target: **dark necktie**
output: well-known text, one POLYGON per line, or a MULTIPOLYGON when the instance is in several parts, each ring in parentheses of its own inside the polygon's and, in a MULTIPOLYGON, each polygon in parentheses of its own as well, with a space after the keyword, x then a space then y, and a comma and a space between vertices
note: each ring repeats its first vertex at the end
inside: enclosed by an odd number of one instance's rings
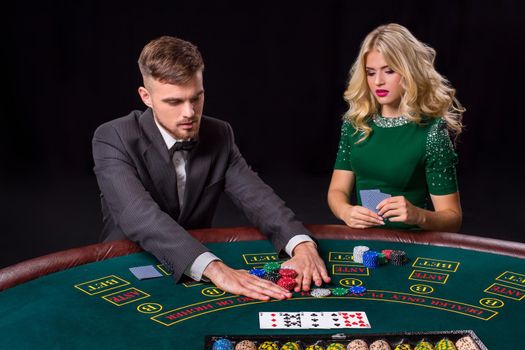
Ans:
POLYGON ((169 154, 171 158, 172 158, 175 152, 178 151, 182 150, 189 151, 196 145, 198 141, 196 140, 187 140, 189 141, 184 141, 176 142, 169 150, 169 154))

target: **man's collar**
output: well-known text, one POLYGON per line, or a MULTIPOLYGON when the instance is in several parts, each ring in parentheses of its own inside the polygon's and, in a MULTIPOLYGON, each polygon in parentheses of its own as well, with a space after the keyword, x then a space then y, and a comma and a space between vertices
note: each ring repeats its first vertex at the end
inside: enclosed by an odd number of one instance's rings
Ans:
POLYGON ((155 117, 154 118, 155 123, 159 130, 168 149, 169 149, 178 141, 182 141, 184 140, 179 140, 175 138, 159 123, 155 117))

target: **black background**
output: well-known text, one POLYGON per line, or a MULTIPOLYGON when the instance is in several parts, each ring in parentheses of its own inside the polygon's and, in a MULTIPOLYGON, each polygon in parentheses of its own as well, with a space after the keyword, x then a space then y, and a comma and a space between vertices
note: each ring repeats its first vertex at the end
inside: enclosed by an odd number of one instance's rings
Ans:
MULTIPOLYGON (((3 47, 6 83, 4 97, 7 101, 2 123, 2 240, 0 252, 0 267, 47 253, 97 242, 101 224, 97 184, 92 171, 91 140, 95 128, 102 123, 143 107, 136 91, 141 82, 136 62, 141 49, 146 42, 160 35, 175 35, 195 43, 205 58, 205 114, 229 121, 235 130, 237 143, 248 162, 280 195, 305 223, 340 223, 330 212, 326 203, 326 193, 336 152, 342 113, 346 107, 342 97, 350 67, 366 34, 381 23, 396 22, 406 26, 419 38, 437 50, 437 70, 448 78, 457 90, 457 97, 467 109, 464 118, 466 128, 456 148, 461 160, 458 170, 464 215, 463 233, 525 242, 521 221, 524 214, 523 193, 523 107, 525 79, 524 4, 520 1, 360 1, 326 0, 316 2, 294 1, 227 2, 221 1, 103 2, 99 1, 18 3, 14 16, 8 14, 15 45, 3 47)), ((249 225, 242 215, 224 198, 216 216, 215 226, 249 225)))

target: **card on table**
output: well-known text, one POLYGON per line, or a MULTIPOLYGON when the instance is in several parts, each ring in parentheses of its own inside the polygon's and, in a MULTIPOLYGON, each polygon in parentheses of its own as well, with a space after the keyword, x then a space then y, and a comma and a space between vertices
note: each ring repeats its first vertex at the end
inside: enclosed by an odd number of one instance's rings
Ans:
POLYGON ((155 269, 153 265, 147 265, 145 266, 141 266, 129 268, 132 273, 140 280, 145 279, 154 278, 163 276, 159 271, 155 269))
POLYGON ((292 329, 303 328, 302 325, 300 312, 260 312, 259 317, 260 329, 292 329))
POLYGON ((325 329, 348 328, 372 328, 365 312, 361 311, 332 311, 306 312, 259 312, 259 321, 261 329, 325 329))
POLYGON ((360 194, 362 206, 376 213, 379 211, 376 208, 379 203, 385 199, 391 197, 391 195, 386 193, 382 193, 379 189, 371 189, 369 190, 359 190, 360 194))

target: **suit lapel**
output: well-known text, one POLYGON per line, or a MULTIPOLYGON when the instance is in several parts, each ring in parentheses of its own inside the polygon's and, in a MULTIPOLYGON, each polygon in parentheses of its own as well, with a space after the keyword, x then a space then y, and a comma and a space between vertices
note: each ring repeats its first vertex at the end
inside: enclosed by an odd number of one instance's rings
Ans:
POLYGON ((169 157, 168 150, 160 132, 154 121, 151 109, 148 108, 140 117, 140 124, 147 138, 150 142, 144 150, 143 155, 145 162, 159 195, 164 201, 165 207, 169 209, 169 214, 177 220, 180 213, 179 202, 177 196, 176 172, 172 162, 169 157))

